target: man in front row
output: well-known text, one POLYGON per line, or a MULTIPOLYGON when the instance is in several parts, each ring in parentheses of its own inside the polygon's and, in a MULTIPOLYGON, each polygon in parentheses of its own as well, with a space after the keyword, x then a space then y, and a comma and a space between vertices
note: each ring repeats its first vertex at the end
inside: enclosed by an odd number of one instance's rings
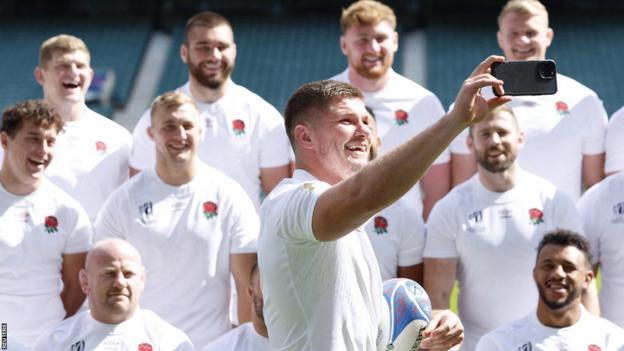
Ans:
POLYGON ((110 239, 97 243, 88 254, 85 267, 79 274, 82 290, 87 294, 90 309, 60 323, 39 337, 32 351, 63 350, 160 350, 193 351, 193 346, 185 334, 164 321, 153 312, 139 308, 139 301, 144 287, 145 279, 144 268, 139 254, 133 246, 120 239, 110 239))
POLYGON ((525 317, 491 331, 481 338, 475 350, 480 351, 537 350, 572 350, 607 351, 624 350, 624 331, 613 323, 589 313, 581 303, 581 295, 590 285, 594 279, 591 263, 589 245, 584 238, 574 232, 563 230, 556 230, 544 236, 537 248, 537 258, 533 272, 533 278, 539 292, 538 308, 525 317))
MULTIPOLYGON (((381 318, 382 286, 379 269, 370 243, 361 226, 371 217, 403 196, 418 180, 435 159, 461 130, 478 121, 492 108, 509 101, 511 97, 500 97, 487 100, 477 93, 485 86, 499 86, 503 83, 487 73, 492 62, 503 62, 503 57, 491 56, 480 64, 472 75, 464 82, 452 111, 424 131, 396 149, 368 164, 372 137, 369 121, 371 117, 364 105, 362 93, 350 84, 333 81, 312 82, 300 87, 289 100, 285 111, 286 129, 295 153, 296 169, 293 178, 281 182, 267 197, 261 209, 261 228, 258 247, 259 265, 263 276, 261 282, 265 302, 264 313, 272 348, 278 350, 376 350, 376 339, 381 318)), ((423 333, 422 347, 432 350, 445 350, 462 340, 463 328, 456 316, 448 311, 436 311, 430 324, 423 333)))

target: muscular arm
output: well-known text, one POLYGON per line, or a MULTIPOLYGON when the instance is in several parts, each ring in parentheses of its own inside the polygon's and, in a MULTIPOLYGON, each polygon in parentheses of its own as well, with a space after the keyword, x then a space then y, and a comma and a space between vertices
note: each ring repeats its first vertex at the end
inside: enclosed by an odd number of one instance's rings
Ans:
POLYGON ((432 308, 437 309, 448 309, 454 282, 456 278, 456 270, 458 259, 456 258, 424 258, 424 287, 428 294, 432 304, 432 308))
POLYGON ((599 182, 605 177, 604 169, 605 155, 603 152, 602 154, 592 155, 583 155, 582 160, 582 176, 583 186, 585 190, 589 189, 590 187, 599 182))
POLYGON ((252 266, 257 260, 257 255, 254 253, 250 253, 246 254, 230 254, 230 267, 232 275, 233 275, 237 291, 237 303, 238 319, 239 325, 246 322, 251 321, 251 307, 247 297, 246 290, 250 281, 250 275, 252 266))
POLYGON ((269 168, 260 168, 260 175, 261 185, 265 194, 267 194, 283 179, 291 176, 291 163, 281 166, 269 168))
POLYGON ((389 153, 375 160, 352 176, 331 187, 318 198, 313 212, 312 227, 315 237, 320 241, 337 240, 361 225, 375 214, 400 198, 415 184, 437 157, 461 131, 470 124, 480 121, 490 109, 512 100, 509 96, 497 97, 487 100, 477 93, 481 87, 496 85, 503 83, 487 73, 492 62, 504 60, 501 56, 491 56, 480 64, 471 77, 464 81, 453 108, 449 113, 418 135, 389 153))
POLYGON ((440 164, 432 165, 420 180, 420 185, 422 189, 423 197, 423 211, 422 215, 424 220, 426 221, 432 209, 436 202, 447 194, 450 188, 451 183, 451 173, 450 162, 440 164))
POLYGON ((84 268, 86 256, 86 252, 70 254, 64 254, 62 266, 61 277, 63 284, 63 289, 60 295, 66 313, 65 318, 67 318, 75 314, 82 304, 85 298, 85 295, 81 289, 79 281, 79 271, 84 268))
POLYGON ((397 267, 397 278, 405 278, 413 280, 419 283, 419 284, 423 284, 423 263, 410 266, 401 266, 397 267))
POLYGON ((473 175, 477 172, 477 166, 475 158, 472 154, 461 154, 451 153, 451 176, 452 182, 451 186, 454 187, 469 179, 473 175))

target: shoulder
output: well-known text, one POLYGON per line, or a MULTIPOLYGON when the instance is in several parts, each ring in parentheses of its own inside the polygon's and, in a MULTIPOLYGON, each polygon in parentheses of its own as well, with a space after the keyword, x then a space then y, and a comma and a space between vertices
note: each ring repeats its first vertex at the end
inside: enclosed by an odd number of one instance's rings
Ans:
POLYGON ((117 137, 121 137, 125 138, 130 139, 131 134, 127 129, 111 119, 101 115, 91 110, 89 108, 83 117, 89 121, 89 126, 94 129, 101 133, 114 133, 117 137))
POLYGON ((80 334, 80 330, 87 327, 90 319, 88 314, 91 313, 87 310, 79 313, 56 324, 41 335, 38 338, 35 343, 33 350, 46 350, 52 348, 61 346, 73 336, 80 334))
POLYGON ((228 90, 226 94, 228 95, 228 102, 230 103, 243 104, 249 106, 250 111, 254 112, 259 115, 261 114, 263 119, 267 118, 278 117, 281 121, 281 115, 274 106, 258 95, 245 87, 233 83, 228 90))
POLYGON ((390 77, 388 85, 389 91, 396 94, 409 95, 412 99, 417 98, 422 100, 425 99, 434 99, 437 103, 439 100, 435 94, 429 90, 417 83, 404 76, 392 71, 390 77))
POLYGON ((349 83, 348 74, 348 68, 346 69, 340 73, 328 79, 331 80, 338 81, 342 82, 349 83))
POLYGON ((569 96, 576 96, 580 100, 584 98, 589 96, 597 98, 597 94, 593 90, 577 81, 569 77, 559 73, 557 75, 558 93, 554 96, 560 95, 567 98, 569 96))
POLYGON ((164 320, 155 313, 149 310, 141 309, 135 311, 139 316, 146 330, 157 335, 166 340, 177 341, 184 341, 189 339, 184 332, 170 324, 164 320))

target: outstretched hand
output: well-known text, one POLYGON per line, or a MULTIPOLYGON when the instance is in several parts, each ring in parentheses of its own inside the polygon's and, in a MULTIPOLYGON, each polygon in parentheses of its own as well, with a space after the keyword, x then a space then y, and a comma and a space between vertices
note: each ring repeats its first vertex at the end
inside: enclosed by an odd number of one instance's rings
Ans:
POLYGON ((464 338, 464 328, 458 316, 449 310, 433 310, 432 319, 422 333, 423 339, 420 345, 420 350, 441 351, 445 351, 450 349, 454 346, 460 344, 464 338))
POLYGON ((513 98, 509 96, 494 97, 488 100, 483 97, 480 93, 481 88, 489 86, 502 89, 503 82, 490 74, 491 72, 490 66, 495 62, 502 62, 506 59, 502 56, 492 55, 480 63, 472 73, 469 78, 465 80, 458 94, 453 107, 448 117, 459 123, 463 123, 466 126, 476 123, 483 119, 488 112, 497 107, 508 102, 513 98))

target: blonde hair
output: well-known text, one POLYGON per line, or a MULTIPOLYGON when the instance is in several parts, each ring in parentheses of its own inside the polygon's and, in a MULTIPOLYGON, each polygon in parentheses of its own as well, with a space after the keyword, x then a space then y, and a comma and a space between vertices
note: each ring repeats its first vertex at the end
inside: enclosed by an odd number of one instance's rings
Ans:
POLYGON ((374 0, 360 0, 352 4, 347 8, 342 11, 340 22, 342 33, 344 34, 348 28, 355 26, 375 24, 382 21, 385 21, 389 23, 394 30, 396 27, 396 17, 394 11, 386 5, 374 0))
POLYGON ((505 15, 509 13, 518 13, 523 15, 536 16, 540 16, 546 19, 546 24, 548 27, 549 17, 548 12, 544 5, 540 1, 536 0, 509 0, 505 5, 501 11, 498 17, 498 23, 500 28, 501 22, 505 15))
POLYGON ((61 34, 50 38, 43 42, 40 48, 39 57, 39 66, 43 68, 46 67, 47 63, 51 60, 54 54, 58 52, 63 53, 67 53, 77 51, 81 51, 87 54, 89 62, 91 58, 89 50, 83 40, 74 36, 65 34, 61 34))
POLYGON ((166 92, 156 97, 151 104, 151 108, 150 112, 152 117, 153 118, 157 112, 163 110, 168 111, 179 107, 185 105, 191 105, 199 114, 199 110, 194 100, 185 94, 180 92, 170 91, 171 92, 166 92))

